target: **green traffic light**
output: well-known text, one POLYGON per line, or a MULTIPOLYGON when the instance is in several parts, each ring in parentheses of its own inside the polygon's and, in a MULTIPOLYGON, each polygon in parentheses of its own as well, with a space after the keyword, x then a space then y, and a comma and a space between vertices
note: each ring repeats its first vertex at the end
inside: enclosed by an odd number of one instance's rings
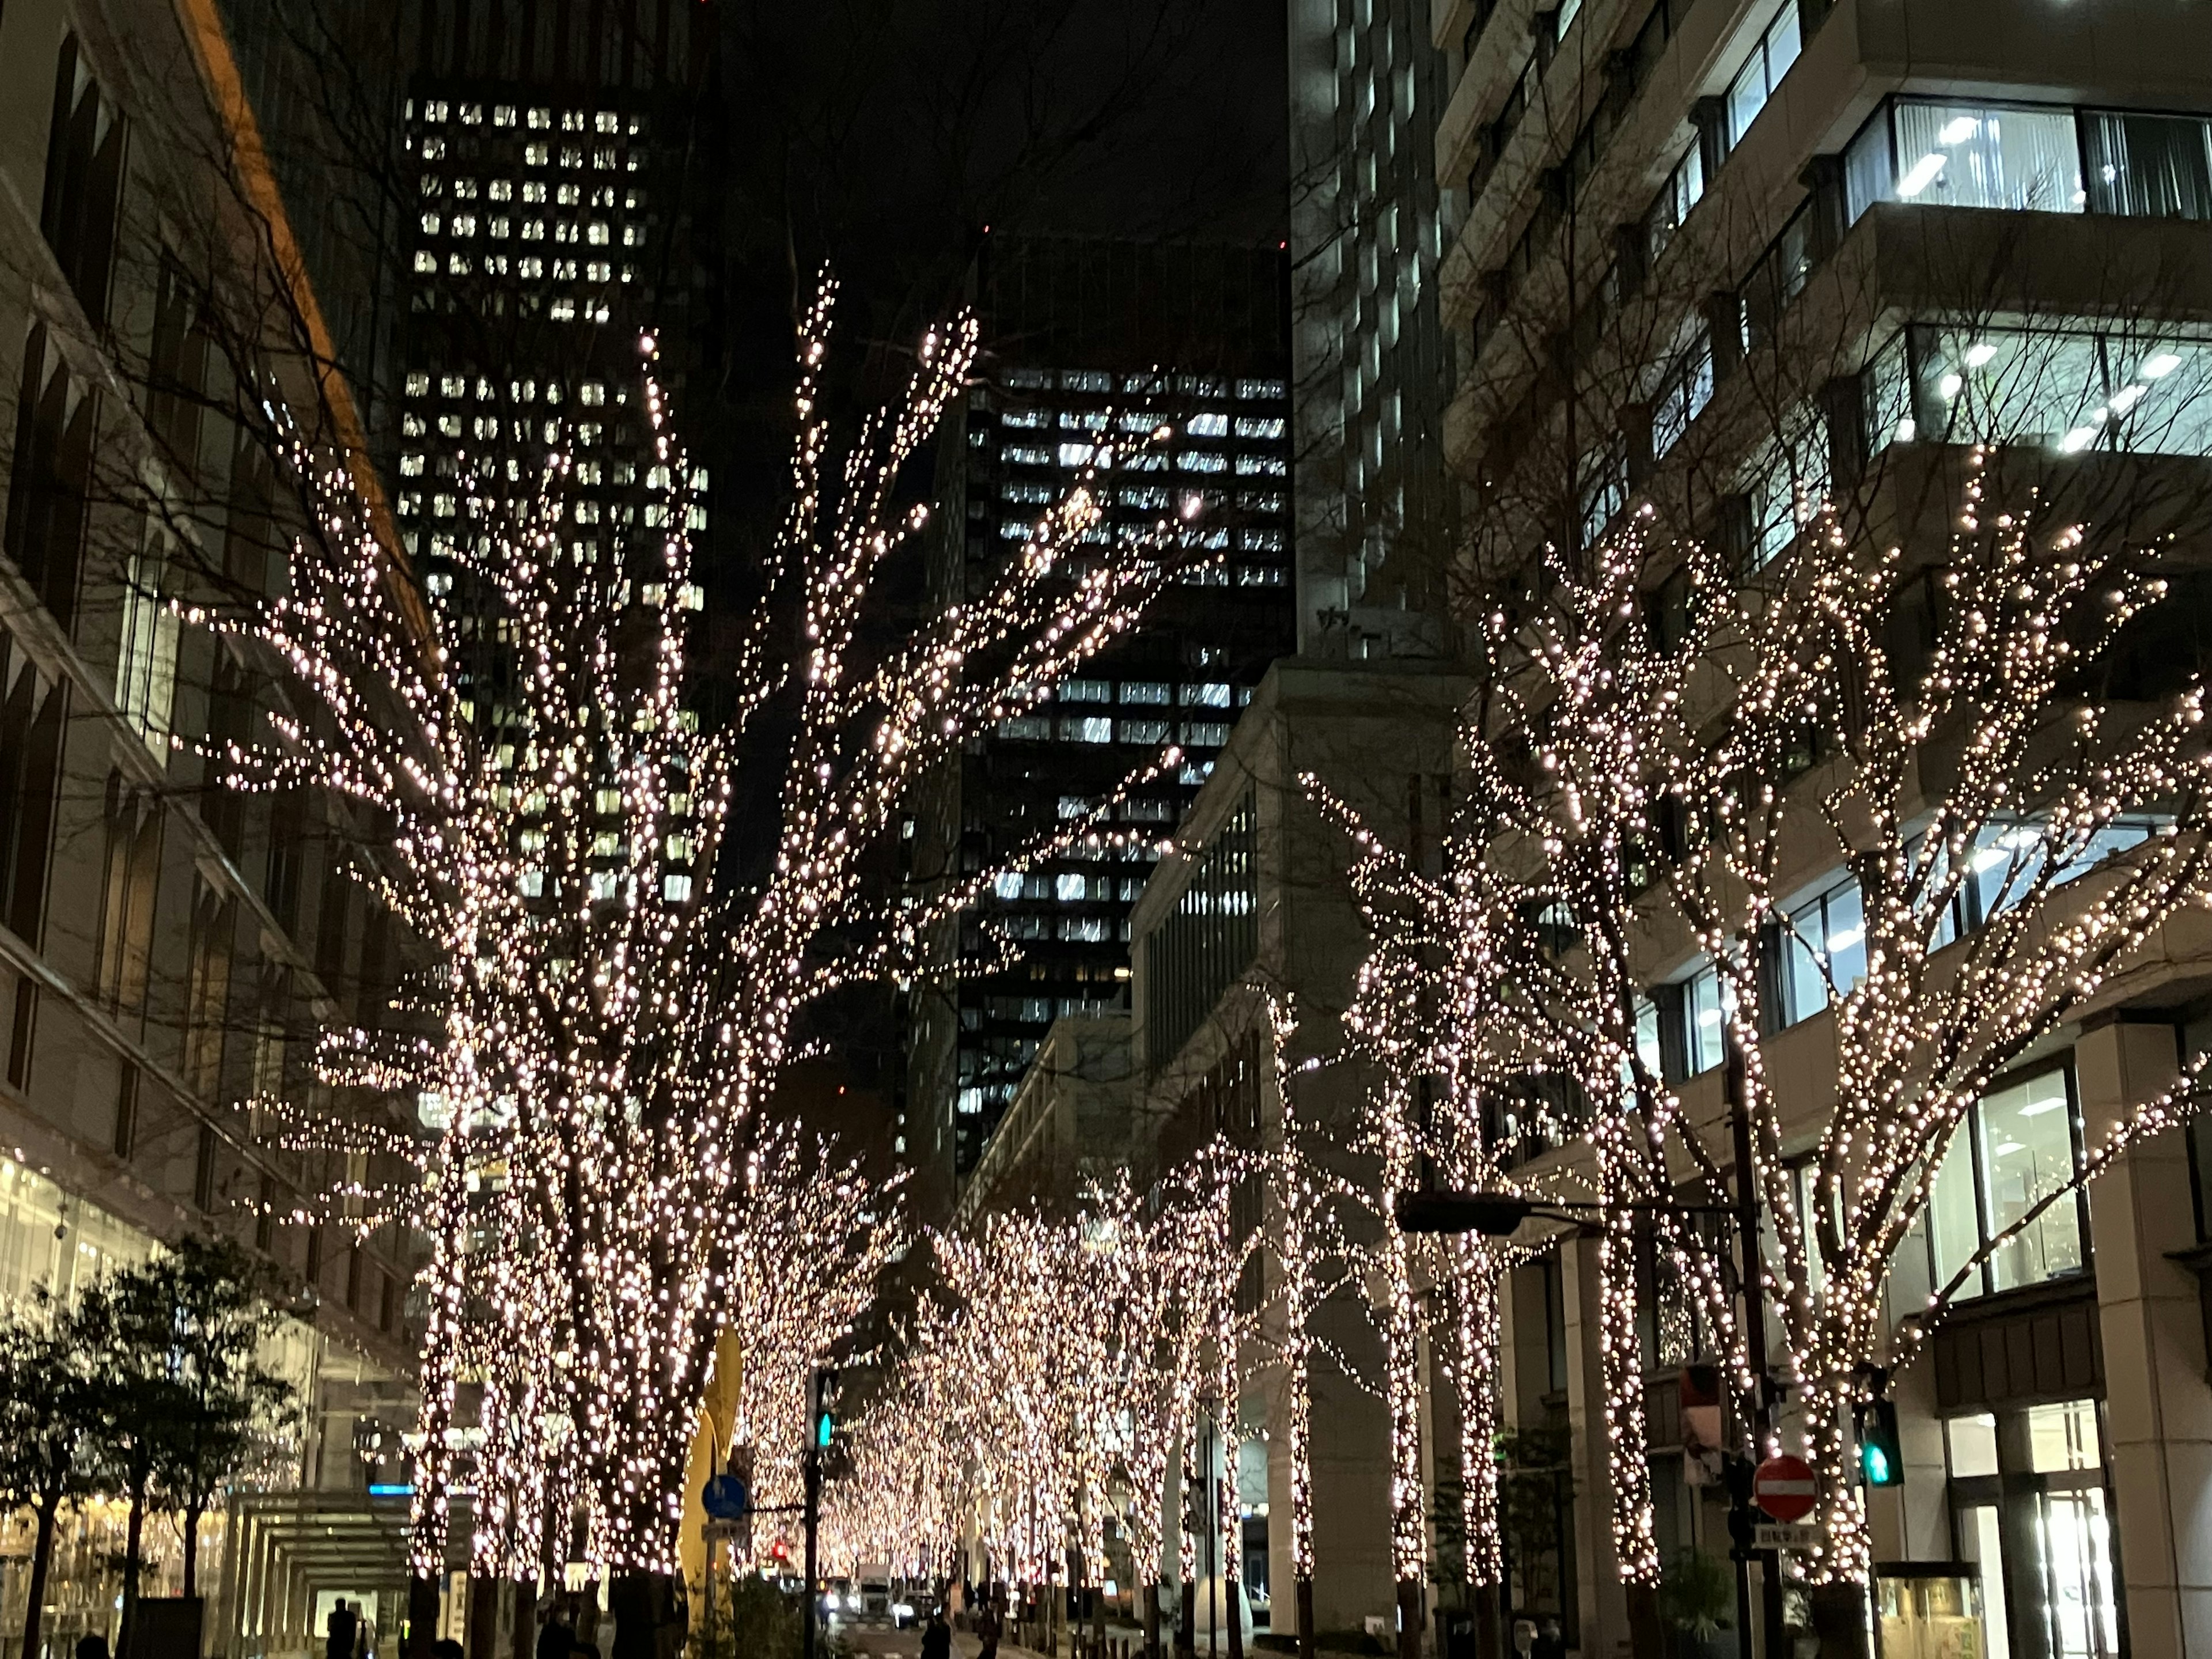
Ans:
POLYGON ((825 1411, 817 1415, 815 1440, 818 1449, 828 1449, 832 1443, 834 1430, 834 1420, 830 1413, 825 1411))
POLYGON ((1902 1485, 1904 1479, 1897 1413, 1893 1403, 1885 1399, 1875 1399, 1863 1407, 1860 1420, 1862 1474, 1869 1487, 1884 1487, 1902 1485))

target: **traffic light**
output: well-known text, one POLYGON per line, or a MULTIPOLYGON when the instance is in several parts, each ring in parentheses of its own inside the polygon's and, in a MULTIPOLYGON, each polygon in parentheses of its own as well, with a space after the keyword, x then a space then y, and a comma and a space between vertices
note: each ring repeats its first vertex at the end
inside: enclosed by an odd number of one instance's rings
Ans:
POLYGON ((1905 1479, 1895 1406, 1888 1399, 1877 1397, 1865 1403, 1860 1410, 1859 1436, 1861 1471, 1868 1486, 1881 1487, 1902 1485, 1905 1479))
POLYGON ((839 1374, 835 1368, 817 1368, 812 1376, 811 1395, 811 1419, 812 1425, 812 1446, 818 1450, 826 1450, 833 1443, 836 1425, 832 1401, 839 1374))

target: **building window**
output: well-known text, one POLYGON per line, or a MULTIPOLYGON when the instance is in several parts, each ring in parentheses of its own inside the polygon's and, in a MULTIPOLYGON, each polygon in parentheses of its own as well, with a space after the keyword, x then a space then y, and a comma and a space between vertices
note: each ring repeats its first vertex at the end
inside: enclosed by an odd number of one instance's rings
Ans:
POLYGON ((1628 501, 1626 443, 1618 434, 1584 453, 1577 468, 1581 519, 1579 526, 1583 546, 1594 545, 1628 501))
POLYGON ((1648 257, 1654 264, 1693 207, 1702 198, 1705 185, 1702 146, 1693 143, 1663 184, 1651 210, 1647 229, 1648 257))
POLYGON ((151 940, 160 873, 162 815, 157 799, 131 788, 118 773, 108 780, 106 805, 106 841, 95 983, 98 1000, 109 1010, 135 1014, 142 1008, 147 988, 151 940))
POLYGON ((1776 17, 1759 40, 1729 86, 1726 99, 1727 143, 1731 150, 1739 143, 1800 52, 1802 40, 1796 0, 1785 0, 1776 17))
POLYGON ((2080 213, 2087 205, 2075 114, 2069 108, 2006 106, 1899 98, 1865 127, 1846 149, 1846 215, 1852 222, 1875 201, 2068 213, 2080 213))
POLYGON ((1734 1003, 1715 966, 1707 963, 1681 984, 1680 1008, 1683 1036, 1685 1076, 1695 1076, 1721 1066, 1726 1057, 1727 1016, 1734 1003))
POLYGON ((116 702, 125 720, 137 731, 159 763, 167 765, 174 698, 179 619, 167 605, 161 592, 167 564, 162 539, 151 534, 131 556, 125 574, 121 633, 116 674, 116 702))
POLYGON ((1939 1170, 1929 1200, 1929 1233, 1936 1285, 1945 1285, 1986 1246, 2055 1194, 2063 1194, 1971 1273, 1956 1294, 1960 1297, 2005 1291, 2079 1273, 2086 1264, 2087 1211, 2080 1191, 2066 1192, 2081 1167, 2080 1128, 2073 1100, 2070 1068, 2061 1066, 1991 1093, 1970 1109, 1939 1170))
POLYGON ((2201 117, 2090 112, 2080 117, 2087 160, 2087 205, 2094 212, 2148 217, 2212 218, 2212 124, 2201 117))
POLYGON ((1651 445, 1654 459, 1662 458, 1676 445, 1711 398, 1714 386, 1713 364, 1710 331, 1700 327, 1689 347, 1668 370, 1655 400, 1652 416, 1651 445))
POLYGON ((84 60, 77 39, 72 34, 64 40, 59 56, 41 210, 42 234, 88 318, 97 325, 104 324, 125 170, 125 124, 120 112, 106 99, 84 60))
POLYGON ((1775 446, 1768 463, 1753 475, 1747 491, 1751 511, 1750 562, 1754 568, 1763 567, 1785 550, 1802 528, 1821 508, 1832 485, 1826 423, 1807 410, 1785 421, 1787 435, 1775 446))
POLYGON ((2110 1659, 2120 1652, 2109 1482, 2098 1401, 2084 1399, 1996 1408, 1945 1421, 1951 1511, 1959 1558, 1978 1566, 1988 1653, 2034 1651, 2059 1659, 2110 1659))
POLYGON ((5 550, 64 632, 72 631, 85 532, 97 425, 97 398, 90 388, 77 383, 40 325, 32 327, 27 340, 4 532, 5 550))
POLYGON ((2142 453, 2199 455, 2212 453, 2212 342, 2082 331, 1930 329, 1911 333, 1912 423, 1918 434, 1951 442, 2037 443, 2066 454, 2095 447, 2142 453))
POLYGON ((1788 911, 1780 934, 1778 1024, 1784 1026, 1796 1024, 1826 1007, 1833 994, 1844 995, 1865 978, 1867 966, 1863 897, 1856 878, 1848 877, 1788 911))

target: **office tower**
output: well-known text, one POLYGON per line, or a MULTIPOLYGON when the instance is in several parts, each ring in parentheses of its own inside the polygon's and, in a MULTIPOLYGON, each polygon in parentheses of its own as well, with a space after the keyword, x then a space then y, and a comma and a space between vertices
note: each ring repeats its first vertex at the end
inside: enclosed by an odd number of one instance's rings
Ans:
POLYGON ((1447 90, 1447 57, 1431 41, 1432 8, 1420 0, 1293 0, 1289 11, 1291 291, 1299 653, 1320 659, 1434 658, 1451 654, 1444 589, 1458 520, 1456 491, 1444 477, 1443 416, 1453 372, 1437 307, 1451 193, 1438 191, 1435 132, 1447 90))
MULTIPOLYGON (((507 499, 534 490, 550 440, 573 425, 576 465, 567 551, 584 563, 617 557, 626 532, 646 517, 652 461, 638 399, 638 335, 650 328, 660 342, 661 374, 682 415, 696 315, 695 272, 682 185, 705 40, 688 7, 512 5, 421 8, 402 133, 410 243, 398 349, 401 375, 396 508, 406 550, 419 561, 434 600, 469 611, 440 543, 468 533, 476 497, 507 499)), ((476 718, 496 723, 506 672, 496 641, 477 641, 461 671, 483 684, 476 718)))
MULTIPOLYGON (((1894 665, 1922 661, 1948 599, 1933 579, 1962 520, 1958 480, 1985 464, 1990 515, 2018 510, 2029 477, 2055 524, 2086 513, 2087 561, 2153 519, 2176 595, 2112 684, 2150 699, 2203 666, 2201 505, 2208 452, 2201 276, 2212 255, 2212 20, 2184 7, 2052 9, 2012 0, 1634 0, 1527 11, 1462 0, 1438 9, 1439 33, 1464 52, 1457 86, 1431 133, 1442 173, 1468 193, 1443 312, 1459 355, 1451 464, 1478 505, 1466 546, 1472 580, 1524 581, 1538 549, 1591 546, 1644 511, 1661 533, 1718 543, 1747 586, 1807 531, 1814 503, 1927 579, 1905 589, 1885 646, 1894 665)), ((1878 1318, 1893 1330, 1957 1272, 1963 1295, 1889 1393, 1902 1420, 1903 1487, 1867 1492, 1881 1649, 1936 1642, 2009 1656, 2201 1651, 2212 1583, 2201 1540, 2202 1477, 2167 1483, 2205 1401, 2208 1142, 2201 1131, 2140 1144, 2077 1199, 2068 1188, 2108 1127, 2205 1047, 2203 940, 2192 932, 2112 982, 2093 1018, 2065 1025, 1971 1099, 1878 1318)), ((1567 1434, 1577 1517, 1516 1583, 1506 1618, 1558 1621, 1567 1647, 1609 1651, 1632 1634, 1607 1530, 1583 1494, 1603 1491, 1602 1401, 1581 1381, 1597 1310, 1593 1245, 1574 1238, 1510 1276, 1504 1316, 1507 1422, 1567 1434)), ((1837 1002, 1877 965, 1856 872, 1829 848, 1767 875, 1790 957, 1824 965, 1777 985, 1759 1047, 1809 1150, 1837 1101, 1837 1002)), ((1666 922, 1647 940, 1644 1029, 1686 1121, 1725 1111, 1719 976, 1684 927, 1666 922)), ((1651 1419, 1657 1551, 1728 1549, 1728 1505, 1670 1407, 1651 1419)), ((1645 1286, 1662 1310, 1644 1337, 1650 1399, 1666 1399, 1717 1352, 1710 1331, 1683 1316, 1663 1251, 1645 1286)), ((1793 1590, 1803 1559, 1785 1550, 1758 1567, 1760 1651, 1841 1640, 1793 1590)), ((2001 927, 2004 893, 1972 882, 1931 947, 1936 977, 2001 927)), ((1656 560, 1651 625, 1663 635, 1691 599, 1656 560)), ((1528 1137, 1518 1179, 1544 1181, 1577 1154, 1528 1137)), ((1991 824, 1972 867, 2001 869, 2025 829, 1991 824)), ((1849 757, 1808 750, 1791 765, 1847 766, 1849 757)))
MULTIPOLYGON (((917 812, 911 872, 921 885, 954 872, 982 870, 1093 805, 1171 742, 1184 746, 1182 762, 1124 802, 1110 827, 1158 839, 1170 834, 1268 663, 1291 648, 1285 267, 1280 248, 1001 235, 987 243, 974 278, 985 344, 984 374, 942 434, 935 592, 951 595, 1013 550, 1108 434, 1170 420, 1174 438, 1143 452, 1121 448, 1109 481, 1114 526, 1147 526, 1195 495, 1206 504, 1193 535, 1216 558, 1164 595, 1140 630, 1059 687, 1054 699, 975 738, 917 812)), ((1150 852, 1081 849, 1001 879, 986 902, 943 939, 942 972, 915 989, 910 1085, 900 1132, 928 1202, 950 1203, 951 1180, 971 1167, 1054 1018, 1127 1006, 1127 911, 1150 869, 1150 852), (1000 967, 992 934, 1001 934, 1018 955, 1000 967)))

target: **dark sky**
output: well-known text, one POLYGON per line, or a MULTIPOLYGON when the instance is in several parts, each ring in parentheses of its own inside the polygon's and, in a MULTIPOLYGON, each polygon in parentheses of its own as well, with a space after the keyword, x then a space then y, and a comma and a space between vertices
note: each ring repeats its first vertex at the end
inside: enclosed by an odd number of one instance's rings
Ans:
POLYGON ((1280 237, 1285 213, 1284 0, 726 0, 721 54, 732 235, 801 270, 830 258, 884 329, 915 328, 955 290, 984 226, 1103 234, 1245 240, 1280 237))

